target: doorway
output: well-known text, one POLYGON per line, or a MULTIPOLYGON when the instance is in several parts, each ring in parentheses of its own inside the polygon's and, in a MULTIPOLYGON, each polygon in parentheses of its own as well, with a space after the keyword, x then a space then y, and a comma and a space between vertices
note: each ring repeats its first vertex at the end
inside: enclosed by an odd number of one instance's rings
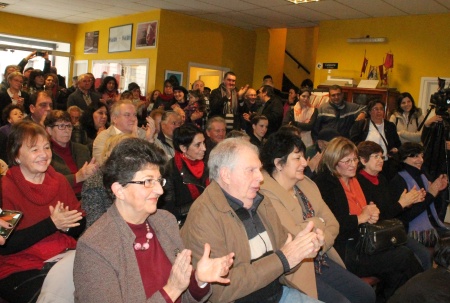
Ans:
POLYGON ((230 70, 230 68, 207 65, 196 63, 190 62, 188 70, 188 89, 192 89, 192 84, 197 80, 201 80, 205 83, 205 87, 209 87, 211 90, 217 88, 221 84, 223 79, 223 75, 230 70))

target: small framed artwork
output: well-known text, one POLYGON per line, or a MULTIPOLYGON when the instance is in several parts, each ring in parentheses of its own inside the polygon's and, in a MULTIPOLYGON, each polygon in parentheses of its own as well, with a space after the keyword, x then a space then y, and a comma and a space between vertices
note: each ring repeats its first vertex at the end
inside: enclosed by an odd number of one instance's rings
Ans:
MULTIPOLYGON (((178 85, 182 85, 183 77, 183 72, 169 70, 165 70, 165 75, 164 80, 171 79, 171 78, 176 80, 178 81, 178 85)), ((173 85, 176 86, 176 84, 173 85)))
POLYGON ((85 35, 84 54, 88 54, 98 53, 98 45, 99 35, 99 31, 93 31, 91 32, 86 32, 85 35))
POLYGON ((139 23, 137 26, 136 37, 136 41, 135 45, 136 49, 143 48, 156 48, 157 36, 158 22, 156 21, 148 21, 150 22, 139 23))
POLYGON ((126 24, 128 25, 123 25, 110 28, 109 33, 109 38, 108 51, 109 53, 120 52, 124 52, 131 51, 132 43, 132 34, 133 24, 126 24))

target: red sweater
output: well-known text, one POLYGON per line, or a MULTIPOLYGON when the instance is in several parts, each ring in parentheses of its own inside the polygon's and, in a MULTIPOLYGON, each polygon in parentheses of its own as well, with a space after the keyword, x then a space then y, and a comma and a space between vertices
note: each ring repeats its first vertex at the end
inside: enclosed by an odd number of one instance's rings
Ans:
MULTIPOLYGON (((49 205, 55 206, 58 201, 64 202, 64 206, 69 206, 70 210, 76 209, 81 211, 81 206, 76 198, 70 185, 64 176, 58 173, 49 165, 42 184, 34 184, 26 180, 21 171, 19 166, 12 166, 2 180, 3 205, 3 209, 18 210, 23 212, 23 216, 16 228, 18 230, 26 229, 50 217, 49 205)), ((34 269, 41 269, 45 261, 67 249, 73 249, 77 246, 75 239, 59 231, 55 232, 27 248, 14 254, 0 256, 0 279, 4 278, 11 274, 16 272, 34 269)), ((14 237, 13 233, 10 237, 14 237)))

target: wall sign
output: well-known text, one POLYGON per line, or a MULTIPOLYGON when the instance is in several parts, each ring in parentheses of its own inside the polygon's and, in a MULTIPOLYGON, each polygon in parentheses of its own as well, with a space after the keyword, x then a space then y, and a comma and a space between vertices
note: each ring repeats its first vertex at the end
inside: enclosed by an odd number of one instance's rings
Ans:
POLYGON ((338 69, 338 63, 323 63, 323 68, 326 69, 338 69))

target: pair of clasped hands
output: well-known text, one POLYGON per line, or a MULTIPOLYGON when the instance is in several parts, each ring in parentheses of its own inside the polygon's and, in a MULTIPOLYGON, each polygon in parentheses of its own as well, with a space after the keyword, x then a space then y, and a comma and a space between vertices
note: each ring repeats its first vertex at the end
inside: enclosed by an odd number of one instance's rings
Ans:
POLYGON ((70 210, 68 206, 64 206, 64 203, 58 201, 54 207, 50 205, 49 208, 50 212, 50 216, 53 222, 58 230, 66 231, 70 228, 76 227, 80 225, 79 221, 82 219, 82 213, 77 210, 70 210))

